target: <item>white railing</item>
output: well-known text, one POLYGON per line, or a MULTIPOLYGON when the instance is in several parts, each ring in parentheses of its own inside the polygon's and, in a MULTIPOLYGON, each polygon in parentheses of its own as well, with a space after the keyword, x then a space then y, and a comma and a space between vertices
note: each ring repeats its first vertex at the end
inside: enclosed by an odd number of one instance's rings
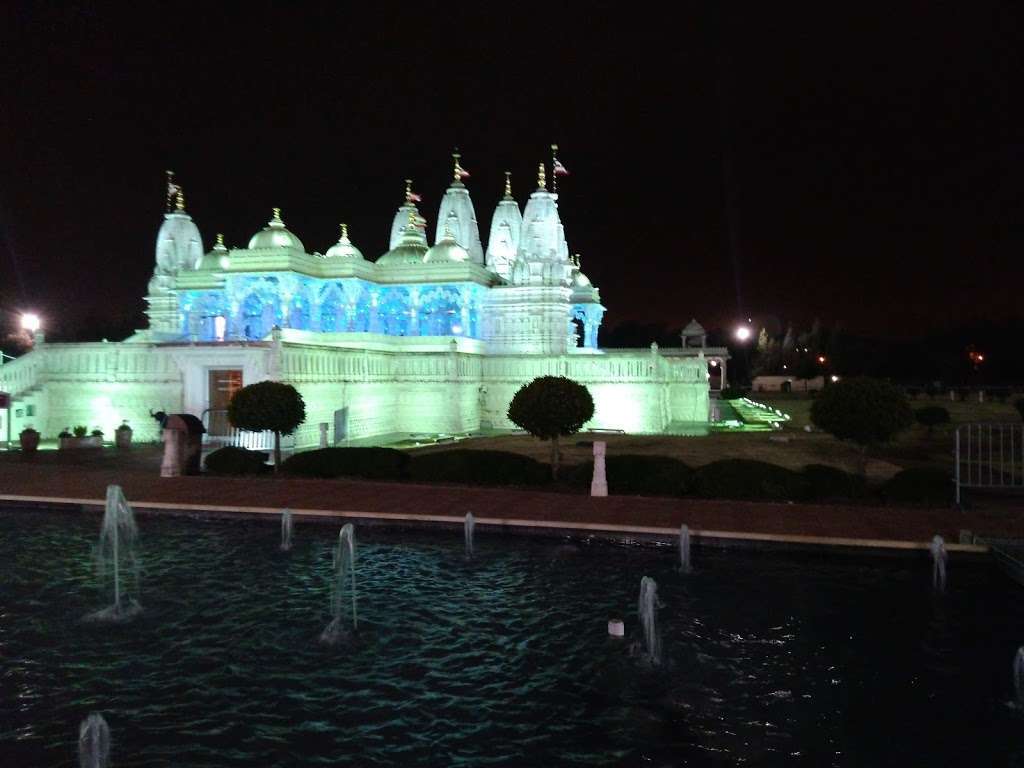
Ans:
MULTIPOLYGON (((238 429, 230 425, 227 419, 227 410, 207 409, 202 415, 203 426, 207 430, 203 436, 204 445, 223 447, 227 446, 238 447, 250 450, 267 451, 272 452, 274 447, 274 431, 251 431, 238 429)), ((290 451, 294 446, 294 436, 281 436, 281 450, 290 451)))
POLYGON ((956 488, 956 504, 961 505, 961 488, 970 488, 1004 490, 1024 489, 1024 424, 986 423, 976 423, 958 426, 955 435, 954 468, 954 481, 956 488))

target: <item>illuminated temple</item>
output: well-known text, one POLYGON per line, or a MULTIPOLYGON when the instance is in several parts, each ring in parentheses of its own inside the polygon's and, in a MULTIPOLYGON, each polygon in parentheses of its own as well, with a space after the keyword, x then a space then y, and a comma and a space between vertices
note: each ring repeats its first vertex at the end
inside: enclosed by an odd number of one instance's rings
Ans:
POLYGON ((375 260, 367 259, 343 223, 339 239, 322 253, 309 252, 277 209, 244 248, 228 248, 219 234, 209 252, 176 184, 157 237, 155 267, 146 295, 148 326, 122 342, 60 344, 39 342, 33 351, 0 368, 0 389, 14 396, 14 433, 31 424, 50 439, 65 427, 81 424, 107 432, 127 419, 139 439, 156 439, 158 426, 148 413, 158 410, 201 414, 213 435, 229 430, 223 415, 229 396, 240 386, 267 379, 289 382, 300 390, 307 404, 307 421, 295 435, 296 447, 316 446, 326 423, 329 443, 386 441, 417 434, 458 434, 514 428, 505 415, 515 390, 538 375, 564 375, 587 385, 595 400, 595 415, 588 427, 633 432, 699 433, 709 414, 709 364, 702 349, 602 350, 597 343, 604 312, 598 288, 582 273, 580 257, 571 255, 558 209, 558 194, 548 187, 545 165, 539 165, 537 186, 521 209, 507 176, 503 195, 495 206, 485 245, 463 169, 456 154, 453 180, 441 199, 431 243, 410 182, 392 223, 386 250, 375 260))

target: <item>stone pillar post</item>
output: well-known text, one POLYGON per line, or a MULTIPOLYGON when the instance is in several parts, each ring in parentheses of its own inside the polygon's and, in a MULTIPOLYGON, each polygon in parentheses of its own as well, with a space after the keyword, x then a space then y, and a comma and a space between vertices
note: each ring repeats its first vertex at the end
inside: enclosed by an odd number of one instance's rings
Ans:
POLYGON ((608 496, 608 489, 606 475, 605 455, 606 451, 606 442, 602 441, 595 441, 593 444, 594 468, 591 489, 591 496, 598 497, 604 497, 608 496))

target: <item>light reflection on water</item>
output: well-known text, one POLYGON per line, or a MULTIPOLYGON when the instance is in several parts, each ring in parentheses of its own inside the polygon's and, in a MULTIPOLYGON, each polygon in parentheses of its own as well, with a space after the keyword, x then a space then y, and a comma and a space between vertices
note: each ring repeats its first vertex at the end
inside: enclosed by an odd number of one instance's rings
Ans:
POLYGON ((932 596, 928 560, 770 555, 694 548, 694 573, 680 575, 674 548, 654 550, 491 536, 478 527, 473 560, 465 559, 461 530, 435 534, 357 528, 360 631, 354 641, 331 648, 316 641, 330 617, 331 551, 339 527, 296 521, 293 551, 280 553, 278 521, 223 521, 139 517, 144 616, 129 626, 92 627, 79 619, 104 603, 91 559, 100 516, 29 512, 0 514, 0 764, 59 767, 73 764, 77 724, 89 711, 102 711, 112 730, 112 766, 466 765, 808 765, 1011 764, 1024 753, 1024 724, 1003 703, 1012 696, 1011 661, 1024 636, 1024 615, 1018 589, 987 567, 951 565, 947 594, 932 596), (652 668, 631 650, 640 640, 635 603, 643 575, 657 580, 665 664, 652 668), (606 636, 607 619, 625 617, 628 637, 618 642, 606 636))

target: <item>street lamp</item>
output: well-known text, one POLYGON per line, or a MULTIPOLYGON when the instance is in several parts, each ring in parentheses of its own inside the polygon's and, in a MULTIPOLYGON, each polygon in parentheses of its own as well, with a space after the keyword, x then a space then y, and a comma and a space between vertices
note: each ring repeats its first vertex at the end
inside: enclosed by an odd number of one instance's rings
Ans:
POLYGON ((39 316, 34 313, 23 313, 21 316, 21 328, 33 335, 38 331, 41 326, 41 322, 39 316))
POLYGON ((751 338, 751 331, 749 327, 745 325, 741 325, 737 327, 735 333, 735 337, 741 342, 745 342, 751 338))

